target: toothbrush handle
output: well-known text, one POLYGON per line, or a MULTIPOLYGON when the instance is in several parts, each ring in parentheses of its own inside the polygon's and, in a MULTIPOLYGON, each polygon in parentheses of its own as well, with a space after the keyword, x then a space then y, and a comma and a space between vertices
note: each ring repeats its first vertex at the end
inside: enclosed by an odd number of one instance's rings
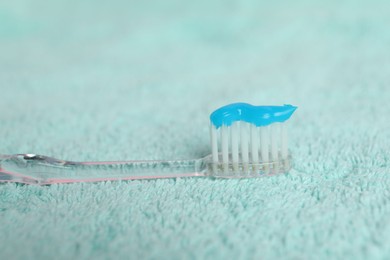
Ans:
POLYGON ((173 161, 128 161, 106 162, 74 162, 55 159, 50 157, 32 154, 18 154, 16 155, 0 155, 0 182, 16 182, 30 184, 37 184, 42 185, 60 183, 89 182, 120 180, 153 179, 162 178, 206 176, 207 164, 206 159, 183 160, 173 161))

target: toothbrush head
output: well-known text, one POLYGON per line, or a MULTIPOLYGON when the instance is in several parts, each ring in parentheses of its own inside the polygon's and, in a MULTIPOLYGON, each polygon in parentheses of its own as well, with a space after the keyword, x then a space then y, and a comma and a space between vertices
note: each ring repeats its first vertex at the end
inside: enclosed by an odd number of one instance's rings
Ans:
POLYGON ((210 175, 215 177, 236 178, 259 177, 263 175, 267 175, 287 172, 291 167, 291 157, 288 151, 286 122, 298 107, 290 105, 278 106, 254 106, 244 103, 235 103, 219 108, 210 115, 210 128, 212 155, 208 167, 208 171, 210 175))

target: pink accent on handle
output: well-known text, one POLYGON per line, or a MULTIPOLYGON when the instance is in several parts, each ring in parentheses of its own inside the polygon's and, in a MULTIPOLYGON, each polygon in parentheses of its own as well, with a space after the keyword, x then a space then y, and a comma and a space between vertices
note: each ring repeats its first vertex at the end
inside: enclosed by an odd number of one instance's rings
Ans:
POLYGON ((64 183, 68 183, 89 182, 109 181, 126 180, 132 180, 153 179, 173 178, 186 177, 203 177, 206 175, 202 173, 184 173, 182 174, 176 174, 160 176, 140 176, 112 178, 101 178, 81 179, 62 179, 50 178, 40 184, 49 184, 64 183))

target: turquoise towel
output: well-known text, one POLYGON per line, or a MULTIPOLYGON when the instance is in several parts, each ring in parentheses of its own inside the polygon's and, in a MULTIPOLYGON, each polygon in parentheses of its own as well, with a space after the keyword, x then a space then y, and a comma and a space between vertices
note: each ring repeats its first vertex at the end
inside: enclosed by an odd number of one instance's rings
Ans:
POLYGON ((208 117, 210 112, 223 105, 238 101, 261 105, 282 105, 288 102, 300 108, 289 122, 290 146, 294 159, 294 168, 289 174, 260 179, 220 180, 200 178, 57 185, 41 187, 13 184, 0 184, 0 259, 327 259, 390 259, 390 186, 389 171, 390 56, 389 3, 385 1, 215 1, 67 1, 16 0, 0 2, 0 154, 35 153, 76 161, 198 158, 209 154, 208 117))

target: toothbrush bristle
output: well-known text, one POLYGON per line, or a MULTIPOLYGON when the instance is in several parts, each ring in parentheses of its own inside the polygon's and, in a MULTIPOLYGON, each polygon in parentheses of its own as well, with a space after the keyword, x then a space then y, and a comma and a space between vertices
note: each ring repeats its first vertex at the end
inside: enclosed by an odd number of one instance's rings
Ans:
POLYGON ((287 137, 286 122, 275 123, 265 126, 259 126, 243 121, 232 122, 231 126, 223 125, 218 128, 214 124, 210 123, 211 136, 212 160, 210 167, 211 175, 218 177, 255 177, 267 174, 271 174, 288 171, 290 167, 287 143, 287 137))

